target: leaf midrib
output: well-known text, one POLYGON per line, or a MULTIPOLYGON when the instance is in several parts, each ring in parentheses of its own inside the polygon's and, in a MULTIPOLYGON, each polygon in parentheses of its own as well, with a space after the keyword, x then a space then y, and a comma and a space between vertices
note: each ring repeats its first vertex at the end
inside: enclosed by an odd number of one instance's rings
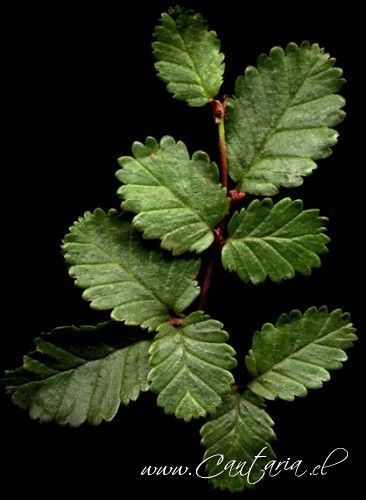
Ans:
MULTIPOLYGON (((132 277, 135 282, 137 282, 149 293, 163 306, 168 314, 169 308, 157 294, 151 289, 147 285, 142 278, 139 277, 134 273, 127 268, 122 265, 120 261, 116 260, 113 256, 109 255, 105 249, 109 247, 101 247, 93 238, 92 245, 93 245, 104 254, 108 256, 110 260, 108 263, 117 265, 119 267, 127 274, 132 277)), ((133 239, 131 227, 129 229, 129 242, 128 255, 130 256, 131 252, 130 249, 131 243, 133 239)), ((88 241, 88 236, 79 226, 78 229, 84 236, 88 241)), ((87 287, 87 289, 91 289, 101 285, 92 285, 94 286, 87 287)), ((118 306, 113 307, 113 310, 125 303, 124 302, 118 306)), ((76 267, 80 264, 72 264, 72 267, 76 267)), ((119 283, 123 283, 123 281, 119 281, 119 283)))
MULTIPOLYGON (((300 348, 292 352, 287 356, 286 356, 272 365, 266 370, 258 376, 253 379, 249 384, 250 385, 256 382, 260 382, 260 380, 270 372, 277 369, 281 364, 294 356, 303 350, 309 347, 310 345, 319 343, 318 341, 326 339, 328 336, 333 335, 343 329, 347 325, 342 325, 341 327, 321 337, 318 337, 314 340, 306 344, 300 348)), ((339 348, 334 348, 336 349, 343 352, 343 349, 339 348)), ((322 368, 323 368, 327 371, 322 365, 315 365, 322 368)), ((324 323, 319 331, 327 324, 324 323)), ((326 319, 328 320, 331 318, 329 317, 326 319)), ((314 362, 309 364, 315 364, 314 362)))
MULTIPOLYGON (((242 411, 241 406, 244 402, 245 409, 248 410, 246 406, 246 401, 243 402, 240 397, 237 397, 234 407, 225 414, 229 417, 229 413, 234 413, 234 417, 232 419, 232 425, 230 431, 217 440, 216 439, 215 443, 208 448, 207 453, 212 446, 217 446, 217 444, 224 440, 233 435, 235 441, 238 443, 236 431, 238 427, 244 426, 245 428, 249 428, 250 432, 258 439, 265 442, 269 446, 269 442, 257 433, 246 421, 242 416, 242 411)), ((228 447, 230 451, 237 448, 233 445, 233 441, 228 441, 228 447)), ((243 446, 239 446, 246 454, 251 460, 252 458, 250 454, 243 446)), ((248 413, 248 419, 250 418, 253 420, 249 410, 248 413)))
MULTIPOLYGON (((243 171, 240 181, 241 182, 245 177, 262 158, 262 154, 264 149, 269 141, 278 131, 278 126, 282 118, 286 112, 290 109, 298 94, 308 78, 311 72, 316 65, 318 61, 315 61, 306 73, 305 77, 296 91, 289 100, 288 104, 282 111, 274 122, 266 135, 258 147, 257 148, 253 142, 254 150, 255 152, 251 161, 246 167, 243 171)), ((284 58, 286 62, 286 76, 288 81, 287 54, 285 54, 284 58)), ((262 82, 263 82, 263 78, 261 72, 257 69, 259 75, 262 82)), ((241 107, 244 108, 243 104, 240 100, 240 97, 238 97, 241 107)), ((289 89, 289 94, 291 94, 290 91, 290 86, 289 89)), ((332 96, 332 93, 327 94, 332 96)), ((322 70, 318 72, 320 73, 324 70, 322 70)), ((272 119, 272 113, 271 116, 272 119)))
MULTIPOLYGON (((182 365, 173 377, 169 381, 166 385, 163 390, 184 370, 187 371, 190 378, 193 382, 196 377, 219 396, 221 394, 217 392, 217 389, 213 387, 205 380, 201 377, 195 374, 190 368, 191 363, 189 357, 195 358, 201 362, 202 362, 210 367, 214 366, 214 367, 218 368, 224 372, 228 372, 228 370, 221 367, 215 364, 213 364, 196 355, 193 351, 186 346, 187 343, 186 338, 193 340, 184 332, 179 332, 174 335, 178 336, 178 341, 181 347, 182 351, 181 362, 182 360, 182 365)), ((158 366, 160 365, 170 357, 171 357, 173 353, 177 351, 178 347, 176 347, 173 352, 169 353, 165 358, 160 361, 158 366)), ((193 339, 195 343, 197 341, 193 339)), ((215 378, 215 380, 221 381, 215 378)), ((194 400, 195 398, 191 395, 194 400)), ((189 390, 186 392, 190 392, 189 390)))
POLYGON ((261 241, 265 241, 269 240, 278 241, 288 241, 288 240, 292 241, 300 239, 300 238, 316 236, 320 236, 324 233, 308 233, 310 234, 299 235, 301 236, 287 237, 263 236, 253 237, 252 236, 248 237, 234 238, 230 238, 226 241, 229 242, 235 242, 239 241, 244 243, 248 241, 256 241, 254 242, 261 241))
MULTIPOLYGON (((198 77, 200 84, 201 87, 204 93, 204 97, 205 97, 210 101, 212 98, 210 94, 206 88, 204 84, 196 63, 189 52, 185 41, 183 37, 179 31, 176 24, 175 20, 173 18, 175 29, 176 27, 176 33, 179 37, 182 43, 185 50, 185 52, 190 60, 195 71, 198 77)), ((188 99, 191 100, 193 99, 188 99)))
MULTIPOLYGON (((151 170, 138 159, 135 156, 135 159, 139 165, 151 175, 159 184, 159 186, 163 187, 175 197, 182 206, 181 208, 185 209, 192 213, 198 220, 200 222, 204 224, 211 233, 212 229, 207 221, 204 220, 202 216, 199 212, 195 210, 195 208, 189 205, 182 199, 180 194, 175 191, 172 187, 166 184, 165 180, 160 178, 153 170, 151 170)), ((142 210, 139 214, 145 213, 149 213, 151 210, 142 210)), ((160 148, 162 155, 162 162, 165 163, 163 154, 163 150, 160 148)), ((192 162, 191 158, 188 162, 192 162)), ((146 186, 150 186, 147 183, 146 186)), ((133 184, 137 186, 139 185, 133 184)))
MULTIPOLYGON (((108 354, 107 356, 98 358, 91 360, 87 360, 83 363, 81 363, 72 368, 65 370, 57 370, 57 372, 49 376, 39 379, 31 380, 22 384, 10 386, 7 387, 11 390, 16 390, 22 387, 29 386, 33 384, 42 384, 42 383, 66 374, 70 374, 87 365, 93 363, 98 363, 101 361, 106 359, 114 354, 120 350, 116 350, 108 354)), ((41 363, 46 367, 48 366, 41 363)))

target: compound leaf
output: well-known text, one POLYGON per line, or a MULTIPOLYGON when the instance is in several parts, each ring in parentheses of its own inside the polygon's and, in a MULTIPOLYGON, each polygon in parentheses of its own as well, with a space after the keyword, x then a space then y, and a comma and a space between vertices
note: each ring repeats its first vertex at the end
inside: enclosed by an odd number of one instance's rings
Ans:
MULTIPOLYGON (((143 340, 133 343, 129 341, 108 342, 108 324, 104 323, 97 326, 69 327, 56 328, 51 333, 35 339, 36 350, 25 356, 22 367, 6 373, 5 383, 14 403, 24 409, 28 409, 32 418, 45 422, 54 420, 59 424, 68 424, 75 427, 87 421, 91 424, 98 425, 104 420, 111 421, 117 413, 120 404, 126 405, 130 401, 135 401, 141 391, 147 391, 149 387, 147 380, 149 368, 149 358, 148 351, 152 341, 143 340)), ((128 332, 119 332, 118 338, 128 338, 128 332)), ((117 326, 121 329, 121 325, 116 323, 117 326)))
POLYGON ((208 477, 215 487, 222 490, 227 489, 233 492, 252 487, 264 477, 263 466, 276 457, 269 443, 276 438, 272 428, 273 422, 264 409, 258 407, 259 402, 249 393, 242 395, 235 393, 230 395, 224 396, 222 404, 208 422, 204 424, 201 430, 202 443, 206 448, 204 458, 208 477), (254 459, 259 453, 262 458, 254 459), (230 461, 233 461, 232 468, 230 468, 230 461), (228 465, 225 471, 224 465, 228 465))
POLYGON ((162 247, 171 251, 176 255, 188 251, 203 252, 213 241, 213 228, 227 213, 229 201, 224 190, 219 183, 217 168, 204 152, 195 152, 190 160, 186 146, 180 140, 176 143, 172 137, 165 136, 159 144, 153 137, 147 138, 145 145, 135 141, 132 148, 134 157, 123 157, 118 160, 123 168, 117 172, 117 178, 126 185, 119 188, 118 193, 124 200, 121 207, 138 214, 133 221, 134 227, 142 231, 146 239, 160 238, 162 247))
POLYGON ((334 67, 335 60, 331 58, 316 44, 303 43, 300 47, 293 43, 289 43, 285 51, 279 47, 273 48, 268 56, 263 54, 259 57, 257 67, 248 67, 244 76, 239 77, 236 84, 235 97, 229 100, 228 111, 227 134, 230 176, 238 183, 241 190, 252 194, 273 195, 277 193, 280 186, 293 187, 303 183, 302 177, 310 174, 316 167, 315 160, 327 157, 331 152, 330 147, 336 143, 338 134, 331 128, 343 120, 344 113, 341 109, 345 102, 343 98, 336 94, 344 82, 341 69, 334 67))
POLYGON ((173 259, 158 250, 147 248, 127 221, 121 221, 113 210, 106 214, 102 209, 97 209, 92 213, 88 212, 70 229, 70 233, 65 237, 63 248, 66 260, 70 267, 69 274, 75 278, 76 285, 85 289, 83 298, 91 302, 91 307, 101 310, 112 310, 111 317, 118 321, 123 321, 129 325, 139 325, 143 328, 154 329, 169 318, 172 313, 179 313, 191 304, 199 292, 195 278, 199 269, 199 259, 173 259))
POLYGON ((191 106, 202 106, 213 99, 218 93, 221 86, 224 69, 224 56, 220 51, 220 43, 214 30, 209 32, 206 24, 201 15, 180 7, 175 7, 162 14, 161 22, 156 28, 154 34, 156 40, 153 44, 153 50, 157 61, 155 65, 159 76, 167 85, 168 91, 172 93, 176 99, 185 100, 191 106))
POLYGON ((292 311, 289 315, 284 314, 280 316, 275 325, 265 324, 260 332, 256 332, 253 339, 252 349, 246 359, 246 364, 249 371, 254 378, 248 385, 250 390, 267 399, 274 399, 278 397, 285 400, 293 400, 295 396, 307 396, 307 389, 320 388, 324 382, 330 379, 329 370, 339 369, 347 358, 344 349, 350 348, 356 339, 355 330, 349 322, 350 316, 339 309, 329 313, 326 307, 317 308, 313 307, 306 311, 303 315, 297 310, 292 311))
POLYGON ((221 402, 221 396, 229 392, 234 379, 229 370, 236 366, 235 353, 232 347, 225 343, 229 336, 223 329, 221 323, 198 311, 183 319, 180 325, 175 327, 168 323, 159 326, 157 335, 150 348, 152 369, 148 377, 151 382, 151 391, 159 393, 158 400, 158 405, 164 407, 165 412, 169 414, 174 413, 177 418, 182 418, 186 421, 206 415, 206 413, 214 411, 221 402))
POLYGON ((319 267, 321 263, 318 255, 327 251, 326 245, 330 240, 323 232, 326 218, 320 217, 318 209, 303 210, 302 200, 293 201, 289 198, 281 199, 275 206, 269 197, 261 201, 256 199, 247 208, 233 214, 228 227, 229 236, 222 250, 222 260, 224 267, 231 271, 236 272, 243 281, 257 284, 264 281, 267 277, 276 282, 294 277, 296 271, 306 275, 311 274, 311 268, 319 267))

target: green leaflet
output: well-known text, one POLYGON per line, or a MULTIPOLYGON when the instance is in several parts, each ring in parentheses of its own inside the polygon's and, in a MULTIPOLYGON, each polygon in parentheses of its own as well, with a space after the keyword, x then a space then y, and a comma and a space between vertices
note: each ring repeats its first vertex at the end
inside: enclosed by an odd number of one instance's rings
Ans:
POLYGON ((159 406, 164 407, 166 414, 174 413, 177 418, 182 418, 187 421, 193 418, 198 418, 214 411, 221 402, 221 396, 230 392, 231 385, 234 380, 229 370, 236 366, 236 362, 234 358, 235 352, 232 347, 225 343, 228 338, 228 334, 222 330, 223 324, 198 311, 191 314, 183 320, 180 326, 175 327, 168 323, 159 326, 157 335, 150 349, 152 369, 148 377, 151 382, 151 391, 160 393, 157 400, 159 406))
POLYGON ((155 66, 161 79, 168 84, 167 88, 178 100, 186 100, 190 106, 202 106, 214 98, 218 93, 221 86, 224 69, 224 56, 220 51, 220 43, 215 32, 209 31, 206 24, 200 15, 180 7, 169 8, 168 13, 162 13, 161 24, 156 27, 154 34, 156 41, 152 44, 154 53, 157 60, 155 66))
POLYGON ((289 198, 283 199, 273 206, 272 200, 268 198, 262 201, 255 199, 247 208, 233 214, 228 226, 229 236, 222 250, 222 261, 225 268, 238 274, 243 281, 257 284, 263 282, 267 277, 276 282, 294 277, 296 271, 306 275, 311 274, 311 268, 320 267, 321 263, 318 255, 327 251, 326 244, 331 240, 323 233, 325 229, 324 224, 327 218, 319 217, 318 209, 303 210, 302 200, 293 201, 289 198))
POLYGON ((195 278, 198 272, 200 263, 198 259, 173 259, 159 251, 150 249, 143 244, 129 222, 120 220, 114 210, 106 214, 102 209, 96 209, 93 213, 87 212, 70 230, 64 241, 63 249, 67 263, 71 266, 69 271, 77 286, 84 288, 83 298, 91 302, 91 307, 101 310, 112 310, 111 317, 118 321, 123 321, 129 325, 139 325, 143 328, 155 329, 169 318, 171 313, 179 313, 189 306, 199 293, 195 278))
POLYGON ((261 396, 270 399, 281 398, 285 400, 293 400, 295 396, 307 396, 307 389, 318 388, 330 379, 329 370, 339 369, 347 358, 344 349, 350 348, 356 339, 355 330, 349 322, 350 316, 339 309, 329 313, 325 306, 318 309, 314 307, 307 310, 303 315, 297 310, 292 311, 288 316, 284 314, 280 316, 275 325, 265 324, 260 332, 256 332, 253 339, 252 349, 246 359, 247 367, 254 379, 248 385, 249 389, 261 396))
POLYGON ((208 422, 204 424, 201 430, 202 442, 206 449, 204 457, 207 473, 215 488, 228 489, 232 492, 239 491, 252 487, 260 481, 264 475, 263 466, 276 457, 269 443, 276 438, 272 428, 273 422, 264 409, 258 407, 258 402, 249 393, 242 395, 236 393, 224 397, 222 404, 208 422), (232 468, 223 469, 226 464, 230 465, 230 461, 234 461, 232 468), (254 459, 259 454, 265 458, 254 459), (249 468, 253 462, 253 466, 249 474, 249 468))
MULTIPOLYGON (((6 373, 5 383, 14 403, 24 409, 28 409, 32 418, 45 422, 54 420, 59 424, 68 424, 75 427, 87 421, 91 424, 98 425, 104 420, 111 421, 117 413, 120 404, 126 405, 130 401, 135 401, 141 391, 147 391, 149 387, 147 380, 149 365, 148 351, 152 341, 143 340, 127 345, 131 341, 107 343, 109 326, 105 323, 94 327, 65 327, 57 328, 51 333, 35 339, 36 350, 25 356, 22 367, 6 373)), ((128 338, 128 331, 119 331, 119 338, 128 338)), ((116 323, 120 330, 122 325, 116 323)))
POLYGON ((285 51, 279 47, 273 48, 268 56, 262 54, 258 59, 257 69, 249 65, 243 77, 239 77, 236 84, 235 97, 229 100, 228 109, 227 134, 229 161, 229 174, 238 183, 241 190, 252 194, 273 195, 277 193, 280 186, 293 187, 302 184, 302 177, 310 174, 316 167, 314 160, 324 158, 331 153, 330 147, 336 143, 338 134, 331 128, 343 120, 344 114, 341 110, 345 102, 343 98, 336 94, 344 82, 341 69, 333 67, 335 61, 316 44, 303 43, 300 47, 293 43, 289 43, 285 51))
POLYGON ((174 255, 189 251, 203 252, 213 241, 213 228, 224 216, 228 209, 229 202, 225 191, 219 183, 217 167, 204 152, 195 152, 190 160, 186 146, 181 141, 175 142, 173 138, 166 136, 158 143, 153 137, 148 137, 145 145, 135 141, 132 148, 134 157, 123 157, 118 160, 123 168, 117 172, 117 178, 126 185, 119 188, 118 193, 125 201, 121 205, 127 210, 137 213, 133 221, 134 227, 142 231, 146 239, 161 238, 161 247, 172 251, 174 255))

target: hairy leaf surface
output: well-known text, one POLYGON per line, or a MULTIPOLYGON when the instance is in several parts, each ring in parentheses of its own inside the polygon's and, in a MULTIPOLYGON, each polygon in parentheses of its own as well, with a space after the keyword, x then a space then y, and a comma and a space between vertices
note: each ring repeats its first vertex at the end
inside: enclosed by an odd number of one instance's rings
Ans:
POLYGON ((188 251, 203 252, 213 241, 213 228, 224 216, 228 209, 229 201, 223 188, 219 183, 217 168, 204 152, 196 152, 190 159, 186 146, 181 141, 175 142, 173 138, 166 136, 159 143, 152 137, 147 138, 145 145, 135 141, 132 150, 135 157, 123 157, 118 160, 123 168, 117 172, 117 178, 126 185, 119 188, 118 193, 124 200, 122 207, 139 215, 134 216, 133 225, 143 232, 145 239, 161 238, 161 247, 172 251, 176 255, 188 251))
POLYGON ((324 382, 330 379, 329 370, 339 369, 347 358, 344 350, 351 347, 356 339, 355 330, 352 326, 349 315, 337 309, 329 313, 326 307, 317 308, 313 307, 306 311, 303 315, 297 310, 292 311, 289 315, 284 314, 280 316, 275 325, 265 324, 260 332, 256 332, 253 339, 252 349, 246 359, 246 365, 254 379, 249 384, 249 389, 263 397, 269 399, 281 398, 285 400, 292 400, 297 396, 307 396, 307 389, 320 388, 324 382))
POLYGON ((114 210, 107 213, 97 208, 93 213, 88 212, 70 229, 70 233, 65 238, 63 248, 67 263, 71 266, 69 272, 75 279, 76 285, 84 289, 83 298, 91 302, 91 307, 101 310, 112 310, 111 317, 118 321, 123 321, 129 325, 139 325, 143 328, 156 329, 158 325, 166 321, 172 313, 179 313, 189 306, 199 293, 195 278, 199 269, 199 259, 174 259, 158 250, 151 249, 144 244, 128 222, 120 220, 114 210))
POLYGON ((233 492, 252 487, 259 482, 264 475, 263 466, 275 458, 270 442, 276 437, 272 429, 273 422, 265 410, 259 407, 260 401, 256 401, 253 396, 236 394, 224 396, 222 404, 208 422, 201 428, 202 443, 206 448, 204 456, 207 472, 211 481, 215 487, 223 490, 228 489, 233 492), (254 459, 259 453, 263 458, 254 459), (224 470, 225 465, 229 466, 224 470), (249 473, 249 468, 253 465, 249 473))
POLYGON ((182 418, 187 421, 193 418, 204 416, 209 412, 213 412, 221 402, 221 396, 230 392, 231 385, 234 380, 229 370, 236 366, 236 362, 234 358, 235 352, 232 347, 225 343, 229 336, 222 328, 223 324, 200 312, 194 312, 182 320, 181 325, 176 327, 168 323, 161 325, 158 329, 158 333, 150 349, 152 369, 148 377, 151 382, 151 390, 159 393, 158 404, 163 407, 168 414, 174 413, 178 418, 182 418))
POLYGON ((220 51, 220 43, 215 32, 209 31, 206 24, 201 15, 180 7, 169 9, 168 13, 162 13, 161 22, 156 28, 154 35, 156 40, 153 44, 154 54, 157 60, 155 64, 159 76, 167 85, 168 91, 172 93, 176 99, 185 100, 191 106, 202 106, 214 98, 218 93, 221 86, 224 69, 224 56, 220 51))
MULTIPOLYGON (((98 425, 104 420, 109 421, 113 419, 120 405, 136 400, 141 391, 147 391, 149 387, 147 380, 149 368, 149 358, 148 351, 152 341, 141 340, 133 344, 126 331, 118 332, 120 337, 129 339, 124 342, 107 342, 112 339, 104 331, 110 327, 105 323, 97 326, 69 327, 56 328, 52 333, 35 339, 36 350, 24 356, 23 367, 7 372, 5 382, 14 403, 24 409, 29 409, 32 418, 45 422, 53 420, 60 424, 68 424, 72 426, 78 426, 87 421, 91 424, 98 425)), ((122 330, 121 324, 116 324, 122 330)))
POLYGON ((279 282, 284 279, 292 278, 296 271, 308 276, 313 268, 320 267, 321 263, 318 255, 327 252, 326 244, 330 241, 328 237, 324 234, 326 218, 320 217, 318 209, 303 210, 302 200, 293 201, 289 198, 283 199, 274 205, 271 199, 267 198, 261 201, 256 199, 247 208, 233 214, 228 226, 229 236, 222 250, 222 260, 224 267, 231 271, 236 272, 243 281, 257 284, 263 282, 269 277, 272 281, 279 282))
POLYGON ((268 56, 263 54, 258 59, 257 68, 249 66, 244 75, 238 78, 235 91, 235 97, 229 100, 228 109, 227 135, 229 159, 229 174, 238 183, 241 190, 252 194, 273 195, 277 193, 280 186, 293 187, 303 183, 302 177, 310 174, 316 167, 315 160, 327 157, 331 152, 330 147, 336 144, 338 133, 332 128, 343 120, 344 113, 341 109, 346 101, 337 93, 344 82, 341 69, 334 67, 335 60, 331 58, 316 44, 303 43, 300 47, 293 43, 289 43, 284 51, 281 47, 274 47, 268 56))

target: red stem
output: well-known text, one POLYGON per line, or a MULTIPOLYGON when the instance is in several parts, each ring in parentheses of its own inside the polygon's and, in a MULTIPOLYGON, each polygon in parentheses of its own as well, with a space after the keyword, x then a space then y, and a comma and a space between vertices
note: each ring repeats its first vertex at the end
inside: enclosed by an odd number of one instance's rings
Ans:
MULTIPOLYGON (((215 241, 203 277, 199 299, 198 307, 201 311, 205 308, 209 289, 211 284, 217 258, 219 257, 221 248, 225 242, 226 227, 228 220, 228 214, 222 220, 216 229, 214 229, 215 241)), ((228 161, 227 148, 225 134, 225 117, 226 113, 227 97, 225 96, 222 102, 218 100, 213 100, 211 104, 215 122, 218 126, 219 142, 220 160, 219 167, 221 184, 227 191, 228 183, 228 161)), ((238 204, 245 198, 246 193, 234 189, 229 191, 230 203, 231 207, 238 204)))
POLYGON ((215 266, 217 255, 216 248, 214 248, 211 256, 206 267, 202 283, 201 288, 198 305, 198 310, 204 310, 206 305, 208 291, 210 287, 215 266))
MULTIPOLYGON (((202 282, 198 305, 199 310, 203 310, 206 305, 209 288, 210 288, 217 258, 218 258, 220 249, 224 243, 224 234, 226 226, 227 217, 225 217, 214 231, 215 236, 215 240, 211 255, 208 261, 204 274, 202 282)), ((218 126, 220 159, 219 167, 221 184, 227 189, 228 179, 228 163, 224 124, 227 98, 225 97, 223 101, 213 100, 211 104, 215 122, 218 126)))

